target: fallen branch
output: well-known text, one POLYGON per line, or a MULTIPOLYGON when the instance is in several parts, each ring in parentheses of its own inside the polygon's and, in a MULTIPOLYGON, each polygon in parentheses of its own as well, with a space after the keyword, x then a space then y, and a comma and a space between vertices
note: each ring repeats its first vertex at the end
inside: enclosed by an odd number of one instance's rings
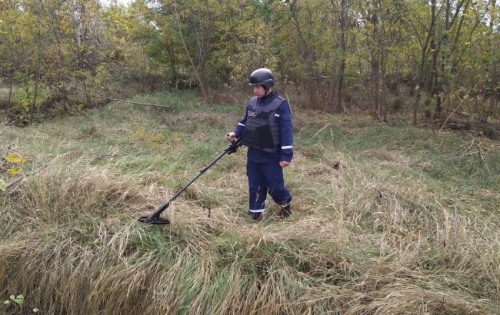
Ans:
POLYGON ((442 109, 449 112, 453 112, 451 113, 454 114, 465 117, 470 117, 470 115, 465 114, 458 112, 456 112, 456 110, 453 111, 447 108, 445 108, 443 107, 442 109))
POLYGON ((455 110, 449 115, 443 124, 438 131, 439 132, 441 131, 451 117, 455 112, 456 114, 456 111, 460 108, 461 104, 460 102, 459 104, 455 110))
POLYGON ((331 125, 329 124, 326 125, 317 132, 310 138, 312 138, 316 137, 319 133, 331 125))
POLYGON ((458 158, 459 159, 464 157, 467 156, 478 154, 479 157, 482 164, 488 173, 488 174, 492 175, 492 174, 482 153, 481 152, 481 146, 475 141, 474 137, 471 141, 460 156, 454 157, 449 158, 448 160, 450 160, 458 158), (477 151, 472 151, 473 147, 475 147, 477 151))
POLYGON ((170 109, 173 107, 169 106, 166 106, 158 104, 144 103, 135 102, 123 100, 111 98, 108 98, 108 100, 132 104, 134 105, 149 106, 159 107, 164 108, 170 109))
POLYGON ((376 115, 376 119, 377 117, 382 123, 387 124, 387 122, 382 118, 377 110, 373 110, 373 111, 376 115))
POLYGON ((8 191, 10 188, 11 187, 16 184, 21 182, 25 177, 20 177, 18 178, 12 182, 6 185, 8 186, 5 187, 5 191, 8 191))

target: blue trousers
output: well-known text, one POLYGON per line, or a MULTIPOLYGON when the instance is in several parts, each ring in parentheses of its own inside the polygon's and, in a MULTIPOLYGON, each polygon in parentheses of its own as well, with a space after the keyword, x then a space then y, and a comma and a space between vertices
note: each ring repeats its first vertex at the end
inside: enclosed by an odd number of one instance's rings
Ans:
POLYGON ((249 187, 249 214, 265 212, 265 203, 268 193, 277 204, 284 206, 291 202, 292 198, 285 186, 282 167, 280 166, 278 162, 262 163, 258 163, 247 160, 247 172, 249 187))

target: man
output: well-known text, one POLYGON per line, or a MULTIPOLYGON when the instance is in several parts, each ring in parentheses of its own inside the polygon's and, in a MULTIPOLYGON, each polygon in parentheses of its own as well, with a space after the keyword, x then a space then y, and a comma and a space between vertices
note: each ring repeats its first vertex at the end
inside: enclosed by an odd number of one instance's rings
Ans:
POLYGON ((242 144, 248 147, 247 158, 247 172, 249 188, 249 215, 255 220, 262 219, 265 209, 265 202, 268 193, 276 203, 280 205, 279 218, 285 218, 291 215, 291 202, 292 198, 284 183, 283 168, 290 164, 293 156, 293 140, 292 115, 289 103, 274 90, 275 81, 273 73, 269 69, 261 68, 254 71, 250 76, 249 84, 253 87, 253 92, 255 96, 251 98, 246 108, 246 112, 233 131, 227 134, 226 138, 230 141, 242 136, 242 144))

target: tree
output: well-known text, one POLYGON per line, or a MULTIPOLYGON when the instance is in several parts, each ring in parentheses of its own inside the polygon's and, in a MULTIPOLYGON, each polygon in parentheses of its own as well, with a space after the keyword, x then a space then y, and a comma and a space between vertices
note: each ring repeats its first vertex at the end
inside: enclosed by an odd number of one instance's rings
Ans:
POLYGON ((2 3, 4 7, 0 16, 1 21, 0 26, 1 32, 6 35, 2 43, 0 56, 2 72, 24 92, 18 94, 11 111, 19 122, 26 123, 33 122, 37 116, 42 117, 48 114, 84 107, 91 107, 100 102, 104 101, 107 85, 102 79, 107 70, 103 65, 110 62, 113 47, 101 44, 111 42, 114 35, 104 32, 101 16, 102 8, 97 0, 86 1, 80 0, 67 1, 63 0, 12 0, 2 3))

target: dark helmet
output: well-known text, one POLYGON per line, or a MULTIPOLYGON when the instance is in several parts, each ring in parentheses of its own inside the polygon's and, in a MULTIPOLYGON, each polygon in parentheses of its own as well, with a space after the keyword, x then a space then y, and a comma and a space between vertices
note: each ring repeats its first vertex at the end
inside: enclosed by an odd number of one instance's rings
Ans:
POLYGON ((274 76, 272 72, 269 69, 265 68, 261 68, 252 72, 250 76, 249 84, 253 86, 260 85, 264 86, 267 89, 274 86, 274 76))

